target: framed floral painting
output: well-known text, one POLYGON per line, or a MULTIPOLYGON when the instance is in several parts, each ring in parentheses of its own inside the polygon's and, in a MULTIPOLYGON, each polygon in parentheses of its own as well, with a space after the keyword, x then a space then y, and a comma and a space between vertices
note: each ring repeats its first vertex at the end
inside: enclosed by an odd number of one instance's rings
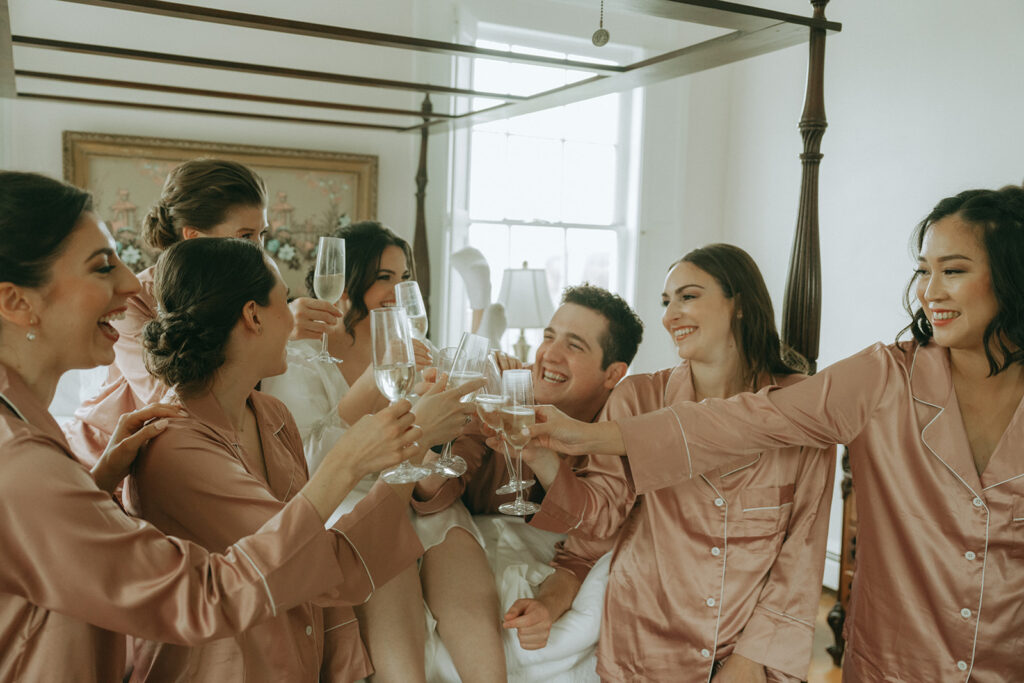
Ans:
POLYGON ((141 223, 150 207, 156 202, 167 174, 181 162, 198 157, 222 158, 246 164, 262 177, 268 190, 268 219, 270 226, 266 249, 277 261, 292 293, 305 293, 304 280, 307 269, 315 260, 317 237, 349 222, 376 219, 378 160, 376 156, 341 153, 66 131, 63 135, 64 179, 93 193, 95 209, 105 220, 116 240, 119 257, 136 273, 152 265, 157 255, 141 239, 141 223))

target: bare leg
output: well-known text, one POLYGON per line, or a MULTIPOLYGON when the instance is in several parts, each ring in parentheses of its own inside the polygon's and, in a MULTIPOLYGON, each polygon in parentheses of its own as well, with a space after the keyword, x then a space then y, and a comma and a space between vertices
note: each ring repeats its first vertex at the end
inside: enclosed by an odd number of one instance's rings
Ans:
POLYGON ((425 647, 425 618, 420 580, 415 562, 409 567, 383 586, 378 586, 371 599, 365 604, 356 608, 361 633, 375 671, 370 680, 380 683, 396 682, 407 683, 425 683, 424 651, 425 647))
POLYGON ((425 600, 438 623, 437 628, 461 678, 465 683, 488 682, 503 682, 507 680, 500 624, 501 616, 497 591, 493 575, 482 548, 470 534, 461 528, 454 528, 447 535, 444 541, 425 553, 420 573, 425 600))

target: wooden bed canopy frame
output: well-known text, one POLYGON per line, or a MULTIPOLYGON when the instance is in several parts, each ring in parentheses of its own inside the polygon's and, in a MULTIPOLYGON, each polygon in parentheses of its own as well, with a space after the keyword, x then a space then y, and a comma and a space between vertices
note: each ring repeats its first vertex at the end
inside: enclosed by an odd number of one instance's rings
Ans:
MULTIPOLYGON (((409 51, 463 57, 479 57, 580 70, 593 74, 585 80, 531 95, 485 92, 430 83, 365 77, 353 74, 305 70, 11 34, 7 0, 0 0, 0 97, 41 100, 289 122, 293 123, 352 127, 420 134, 419 164, 416 176, 416 220, 413 248, 425 300, 430 299, 430 271, 425 214, 429 134, 545 109, 683 76, 807 42, 809 53, 804 109, 798 126, 803 139, 802 175, 795 232, 783 305, 782 339, 816 366, 819 350, 821 290, 818 207, 818 171, 822 155, 819 148, 827 125, 824 104, 824 63, 826 34, 842 30, 840 24, 826 20, 824 13, 829 0, 810 0, 814 15, 805 17, 719 0, 606 0, 610 8, 727 29, 723 35, 626 65, 602 65, 584 61, 528 55, 421 38, 340 27, 158 0, 62 0, 69 3, 409 51), (419 110, 312 99, 301 99, 18 69, 12 52, 15 45, 106 57, 420 93, 425 96, 419 110), (294 105, 326 112, 348 111, 378 117, 378 122, 350 121, 144 103, 139 97, 146 91, 259 103, 294 105), (120 88, 136 91, 132 102, 17 91, 17 76, 80 85, 120 88), (430 94, 495 99, 499 104, 459 114, 435 110, 430 94)), ((839 601, 829 617, 837 642, 829 650, 838 664, 843 652, 841 633, 852 572, 852 529, 848 540, 845 518, 839 601)), ((844 518, 853 515, 848 465, 844 459, 844 518)))

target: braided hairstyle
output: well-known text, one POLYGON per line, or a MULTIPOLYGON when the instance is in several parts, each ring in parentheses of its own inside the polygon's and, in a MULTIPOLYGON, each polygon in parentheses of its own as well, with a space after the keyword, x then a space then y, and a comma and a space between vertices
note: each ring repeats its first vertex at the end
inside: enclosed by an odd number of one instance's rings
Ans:
POLYGON ((145 242, 154 249, 163 250, 182 240, 182 228, 191 227, 205 233, 225 222, 229 211, 237 207, 263 207, 266 203, 266 190, 263 180, 249 168, 237 162, 206 158, 201 158, 184 162, 173 170, 167 177, 159 199, 151 208, 143 220, 142 231, 145 242))
MULTIPOLYGON (((1000 309, 984 331, 983 340, 991 376, 1003 371, 1015 363, 1024 363, 1024 187, 1011 185, 998 190, 968 190, 941 200, 927 217, 917 225, 912 235, 912 246, 920 254, 927 231, 936 222, 948 216, 956 215, 971 226, 987 254, 993 291, 1000 309)), ((915 273, 904 292, 904 308, 912 317, 911 323, 899 333, 901 337, 908 330, 923 347, 933 338, 933 329, 924 311, 917 301, 914 292, 919 274, 915 273)))
POLYGON ((186 240, 171 246, 162 253, 155 268, 155 291, 159 312, 157 317, 145 326, 142 339, 146 366, 150 373, 185 396, 198 394, 209 387, 215 373, 224 363, 226 345, 246 303, 254 301, 261 306, 267 306, 277 279, 259 245, 245 240, 229 238, 186 240))

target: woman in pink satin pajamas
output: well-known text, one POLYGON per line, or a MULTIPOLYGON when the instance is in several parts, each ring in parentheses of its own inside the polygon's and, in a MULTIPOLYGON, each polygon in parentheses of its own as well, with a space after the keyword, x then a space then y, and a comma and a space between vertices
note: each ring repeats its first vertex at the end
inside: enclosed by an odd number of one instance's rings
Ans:
MULTIPOLYGON (((168 406, 139 410, 124 416, 91 475, 75 458, 65 438, 46 408, 64 371, 112 362, 117 333, 109 322, 124 314, 126 301, 139 292, 138 280, 117 258, 112 239, 92 209, 89 194, 36 174, 0 171, 0 549, 0 681, 30 680, 114 683, 122 678, 125 633, 178 644, 193 644, 227 636, 316 597, 356 601, 370 589, 372 570, 366 562, 380 526, 352 519, 325 530, 330 513, 362 475, 396 463, 420 449, 408 443, 420 437, 406 402, 367 420, 349 440, 347 452, 334 454, 328 469, 311 480, 267 522, 214 555, 188 541, 165 536, 148 523, 126 516, 111 496, 144 441, 168 428, 179 411, 168 406)), ((392 531, 396 542, 418 543, 407 519, 392 531)))
MULTIPOLYGON (((758 453, 724 467, 709 468, 696 477, 637 496, 631 485, 631 474, 620 457, 591 455, 575 471, 550 451, 531 454, 532 469, 547 488, 541 510, 530 525, 569 534, 566 549, 578 552, 595 539, 615 538, 598 648, 598 673, 604 681, 766 681, 796 683, 806 678, 820 592, 808 588, 821 585, 835 462, 833 448, 784 448, 758 453)), ((660 372, 628 376, 612 391, 601 417, 608 421, 651 412, 677 402, 729 396, 768 385, 796 386, 805 378, 796 370, 806 364, 795 356, 786 357, 775 329, 773 306, 756 263, 741 248, 717 243, 690 252, 669 269, 662 298, 665 311, 662 322, 675 344, 682 363, 660 372)), ((651 460, 675 460, 678 449, 649 450, 651 460)))

